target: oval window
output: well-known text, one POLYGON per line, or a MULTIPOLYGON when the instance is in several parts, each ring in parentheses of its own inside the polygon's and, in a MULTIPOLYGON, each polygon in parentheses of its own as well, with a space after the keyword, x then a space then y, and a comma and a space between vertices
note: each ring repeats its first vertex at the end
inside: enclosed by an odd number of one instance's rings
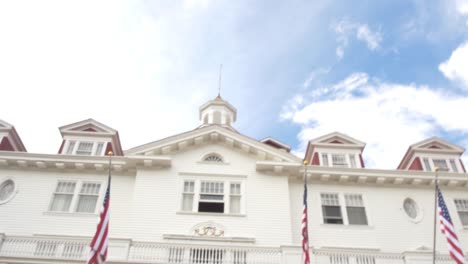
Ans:
POLYGON ((15 185, 13 181, 9 179, 0 184, 0 203, 6 202, 7 201, 12 198, 15 189, 15 185))
POLYGON ((409 217, 414 220, 415 219, 418 217, 419 213, 419 209, 416 203, 413 199, 409 198, 406 198, 404 201, 403 206, 404 210, 408 217, 409 217))

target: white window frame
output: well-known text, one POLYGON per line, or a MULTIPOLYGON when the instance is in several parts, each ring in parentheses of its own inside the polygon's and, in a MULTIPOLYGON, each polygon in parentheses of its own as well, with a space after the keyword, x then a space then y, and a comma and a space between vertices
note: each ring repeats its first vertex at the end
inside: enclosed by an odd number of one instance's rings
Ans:
POLYGON ((443 170, 439 170, 442 172, 448 172, 457 173, 462 172, 462 171, 459 164, 459 160, 455 158, 448 158, 430 157, 424 156, 426 157, 421 157, 422 164, 424 171, 434 171, 435 167, 434 160, 444 160, 446 163, 448 169, 447 171, 443 170), (455 165, 455 168, 452 166, 455 165), (429 169, 428 167, 429 164, 429 169))
POLYGON ((72 179, 74 180, 66 179, 58 179, 55 184, 50 199, 46 212, 51 213, 63 213, 86 214, 97 214, 100 209, 100 204, 102 204, 102 201, 106 187, 102 181, 96 181, 80 180, 72 179), (72 194, 71 193, 72 197, 70 205, 67 211, 58 211, 50 210, 55 197, 57 185, 62 182, 66 182, 75 183, 75 188, 72 194), (79 212, 77 211, 79 199, 80 199, 80 195, 84 195, 81 193, 81 189, 84 184, 98 184, 100 185, 97 197, 95 208, 93 212, 79 212))
POLYGON ((107 145, 108 142, 104 141, 84 140, 67 140, 65 145, 64 150, 62 153, 69 155, 79 155, 88 156, 82 154, 77 154, 77 151, 81 143, 92 143, 93 145, 91 150, 91 154, 89 156, 104 156, 105 149, 107 145), (97 153, 98 147, 99 149, 99 144, 102 144, 102 149, 101 147, 100 153, 97 153))
POLYGON ((371 223, 369 215, 369 208, 366 203, 366 199, 365 195, 361 193, 351 192, 342 193, 340 192, 330 192, 326 191, 324 192, 320 192, 319 195, 320 207, 321 209, 323 205, 321 195, 324 194, 334 194, 338 196, 338 200, 343 222, 344 223, 340 224, 325 223, 324 215, 322 210, 320 210, 322 222, 322 224, 326 225, 337 226, 363 227, 367 227, 371 226, 371 223), (348 215, 347 210, 346 200, 345 196, 347 196, 348 195, 357 195, 361 196, 362 202, 362 206, 364 209, 366 217, 367 223, 366 225, 350 224, 348 215))
POLYGON ((468 227, 468 223, 463 223, 461 217, 460 212, 468 213, 468 207, 464 208, 459 207, 457 201, 461 201, 461 203, 466 204, 468 204, 468 200, 467 198, 463 199, 461 198, 457 198, 455 199, 454 200, 454 204, 457 211, 457 214, 459 218, 459 220, 462 226, 466 228, 468 227))
POLYGON ((352 153, 332 152, 320 152, 319 159, 320 164, 321 166, 330 167, 353 168, 361 168, 361 163, 359 162, 359 158, 357 154, 356 153, 352 153), (340 166, 334 166, 333 163, 333 155, 344 155, 346 165, 340 166), (354 162, 352 162, 351 157, 354 157, 354 162))
POLYGON ((232 179, 214 178, 210 177, 206 178, 197 178, 187 177, 182 179, 181 185, 180 195, 179 212, 184 213, 206 214, 227 215, 245 215, 245 181, 241 179, 232 179), (224 213, 210 212, 199 212, 199 206, 201 190, 201 182, 221 182, 224 184, 223 189, 223 200, 215 201, 211 202, 218 202, 224 204, 224 213), (193 202, 191 211, 183 211, 183 201, 184 189, 185 182, 194 182, 193 202), (231 192, 230 194, 231 184, 240 184, 240 194, 234 194, 240 197, 240 211, 237 213, 231 213, 230 210, 231 192))

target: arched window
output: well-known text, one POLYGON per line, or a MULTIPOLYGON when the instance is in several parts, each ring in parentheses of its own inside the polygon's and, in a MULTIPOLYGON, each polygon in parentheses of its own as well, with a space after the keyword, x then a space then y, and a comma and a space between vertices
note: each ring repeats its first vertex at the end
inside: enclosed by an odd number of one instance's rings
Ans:
POLYGON ((8 179, 0 184, 0 204, 8 201, 13 197, 15 189, 15 183, 10 179, 8 179))
POLYGON ((210 162, 217 162, 221 163, 223 162, 223 158, 218 154, 214 153, 209 153, 211 154, 206 155, 203 160, 203 161, 210 162))

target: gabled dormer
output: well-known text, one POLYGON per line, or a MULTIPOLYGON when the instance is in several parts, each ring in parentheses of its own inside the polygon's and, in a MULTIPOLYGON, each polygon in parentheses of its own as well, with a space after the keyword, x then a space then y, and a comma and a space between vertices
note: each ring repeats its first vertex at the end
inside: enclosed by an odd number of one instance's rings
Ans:
POLYGON ((464 148, 460 147, 442 139, 435 137, 430 138, 414 144, 409 147, 398 167, 398 169, 405 170, 434 171, 435 167, 438 167, 441 171, 458 173, 462 172, 466 172, 463 164, 460 158, 464 152, 464 148))
POLYGON ((111 151, 118 156, 122 156, 123 152, 121 146, 118 131, 107 126, 92 119, 88 119, 75 123, 60 127, 59 129, 63 139, 62 145, 59 150, 59 154, 76 155, 102 156, 111 151))
POLYGON ((26 152, 26 149, 21 140, 15 128, 10 124, 2 120, 0 120, 0 151, 13 151, 26 152))
POLYGON ((330 167, 365 168, 362 156, 362 152, 366 144, 362 142, 339 132, 334 132, 309 141, 306 152, 305 157, 309 164, 330 167))
POLYGON ((260 140, 260 142, 270 146, 281 150, 286 152, 290 152, 291 148, 290 146, 281 142, 280 141, 270 137, 267 137, 267 138, 260 140))

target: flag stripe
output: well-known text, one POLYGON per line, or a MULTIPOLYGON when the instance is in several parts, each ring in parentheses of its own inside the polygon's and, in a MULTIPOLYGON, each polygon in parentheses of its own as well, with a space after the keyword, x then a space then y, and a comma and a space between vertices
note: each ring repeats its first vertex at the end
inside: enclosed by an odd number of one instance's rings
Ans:
POLYGON ((441 231, 445 236, 447 240, 447 244, 449 251, 449 253, 453 260, 459 264, 466 264, 466 262, 463 251, 460 244, 457 236, 449 213, 441 192, 438 186, 436 184, 436 190, 438 199, 438 208, 440 220, 440 227, 441 231))
POLYGON ((111 176, 109 171, 109 175, 108 182, 106 192, 102 206, 100 210, 100 220, 97 226, 95 234, 91 243, 91 250, 88 259, 88 264, 97 264, 104 263, 107 257, 108 241, 109 220, 110 216, 109 212, 110 198, 110 192, 111 176))
POLYGON ((308 220, 307 199, 307 188, 306 175, 304 175, 304 186, 303 205, 302 226, 302 239, 303 259, 303 264, 310 264, 309 246, 308 229, 308 220))

